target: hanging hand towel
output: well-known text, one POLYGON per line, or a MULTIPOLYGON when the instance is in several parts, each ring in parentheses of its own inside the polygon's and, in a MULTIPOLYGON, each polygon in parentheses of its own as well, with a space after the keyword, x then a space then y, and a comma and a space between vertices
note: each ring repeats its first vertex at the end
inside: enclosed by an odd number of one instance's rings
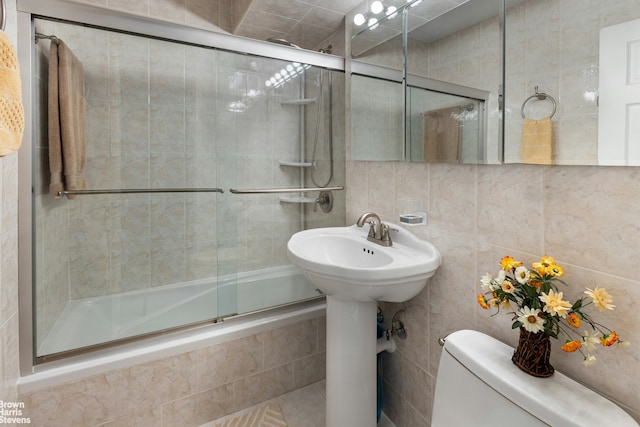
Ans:
POLYGON ((551 117, 546 117, 539 120, 525 119, 523 124, 521 146, 521 163, 549 165, 553 164, 554 156, 554 144, 551 117))
POLYGON ((461 107, 452 107, 429 111, 423 113, 423 133, 424 159, 426 162, 443 163, 459 163, 460 159, 461 141, 461 127, 460 118, 462 110, 461 107))
POLYGON ((23 135, 24 127, 24 112, 21 95, 21 87, 19 69, 17 58, 7 34, 0 30, 0 156, 5 156, 16 152, 20 147, 23 135))
MULTIPOLYGON (((65 190, 81 190, 86 188, 84 172, 86 158, 85 147, 85 107, 83 67, 81 63, 63 41, 59 40, 58 44, 51 42, 49 61, 49 102, 48 106, 49 138, 49 160, 51 175, 50 194, 57 198, 59 192, 65 190)), ((67 198, 74 199, 73 195, 67 198)))

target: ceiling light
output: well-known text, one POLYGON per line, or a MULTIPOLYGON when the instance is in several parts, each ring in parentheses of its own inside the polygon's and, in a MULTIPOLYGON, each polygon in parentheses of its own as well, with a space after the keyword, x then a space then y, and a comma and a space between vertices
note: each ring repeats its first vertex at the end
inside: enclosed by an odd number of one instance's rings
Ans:
POLYGON ((369 29, 372 30, 376 29, 378 26, 378 20, 375 18, 370 18, 367 25, 368 25, 369 29))
POLYGON ((410 7, 414 7, 421 3, 423 1, 421 0, 417 0, 413 1, 410 5, 410 7))
POLYGON ((393 6, 389 6, 386 11, 386 14, 389 19, 392 19, 396 17, 398 13, 397 12, 397 8, 393 6))
POLYGON ((377 14, 381 13, 384 9, 384 7, 381 1, 377 0, 371 4, 371 12, 375 14, 377 14))
POLYGON ((354 16, 354 24, 358 26, 359 26, 363 25, 366 21, 366 19, 363 14, 359 13, 354 16))

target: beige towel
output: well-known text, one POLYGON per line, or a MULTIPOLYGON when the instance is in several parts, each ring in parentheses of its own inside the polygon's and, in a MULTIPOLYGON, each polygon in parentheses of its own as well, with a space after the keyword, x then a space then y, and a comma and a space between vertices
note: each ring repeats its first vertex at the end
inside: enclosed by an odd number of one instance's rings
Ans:
POLYGON ((457 163, 460 161, 461 139, 461 126, 460 117, 463 110, 459 106, 430 111, 423 113, 424 149, 424 160, 427 162, 450 163, 457 163))
POLYGON ((0 156, 5 156, 16 152, 20 147, 23 135, 24 127, 24 112, 21 95, 21 86, 18 61, 12 45, 7 35, 2 31, 0 31, 0 156))
POLYGON ((86 188, 84 173, 86 155, 85 150, 85 106, 83 66, 61 39, 58 44, 51 42, 49 61, 49 102, 48 106, 49 138, 49 161, 51 174, 50 193, 53 197, 58 197, 58 192, 64 190, 81 190, 86 188))
POLYGON ((539 120, 525 119, 523 124, 521 146, 521 163, 550 165, 554 162, 554 144, 551 117, 546 117, 539 120))

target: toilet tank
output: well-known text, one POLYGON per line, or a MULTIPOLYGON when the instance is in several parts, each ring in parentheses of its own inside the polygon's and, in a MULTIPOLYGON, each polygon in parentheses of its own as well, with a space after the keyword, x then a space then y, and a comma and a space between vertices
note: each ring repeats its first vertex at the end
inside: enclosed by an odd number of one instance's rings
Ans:
POLYGON ((564 427, 600 427, 605 426, 628 427, 638 427, 637 423, 625 412, 612 402, 556 371, 550 378, 537 378, 523 372, 512 363, 513 348, 477 331, 463 330, 448 335, 440 360, 435 392, 432 427, 489 427, 513 426, 524 427, 553 426, 564 427))

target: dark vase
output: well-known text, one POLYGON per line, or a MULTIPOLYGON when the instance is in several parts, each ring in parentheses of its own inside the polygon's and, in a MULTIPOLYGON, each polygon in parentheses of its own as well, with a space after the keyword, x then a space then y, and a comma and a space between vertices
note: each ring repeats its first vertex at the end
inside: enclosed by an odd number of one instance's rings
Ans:
POLYGON ((521 327, 518 345, 512 358, 513 363, 525 372, 533 376, 540 377, 548 377, 554 374, 554 369, 549 362, 551 352, 550 337, 546 334, 542 332, 536 333, 529 332, 521 327))

